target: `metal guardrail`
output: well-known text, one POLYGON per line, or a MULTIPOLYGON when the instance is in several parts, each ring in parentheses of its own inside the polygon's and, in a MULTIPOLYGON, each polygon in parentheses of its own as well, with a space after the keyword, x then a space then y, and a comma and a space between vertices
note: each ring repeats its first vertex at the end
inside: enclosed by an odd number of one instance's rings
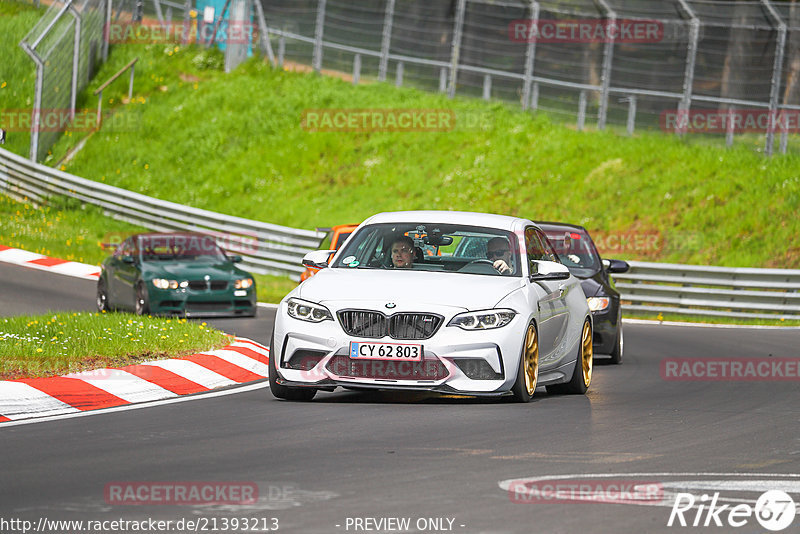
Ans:
POLYGON ((741 318, 788 319, 800 319, 800 270, 781 269, 735 268, 640 262, 629 262, 631 269, 628 273, 614 275, 616 287, 622 295, 623 310, 663 312, 685 314, 741 318))
POLYGON ((60 195, 77 199, 85 203, 101 207, 109 216, 156 231, 199 231, 221 236, 222 245, 232 240, 246 244, 234 250, 243 257, 243 265, 253 273, 287 275, 296 281, 304 270, 300 260, 308 251, 318 249, 326 233, 281 226, 208 211, 154 198, 72 175, 29 160, 0 148, 0 191, 14 198, 46 204, 49 198, 60 195))

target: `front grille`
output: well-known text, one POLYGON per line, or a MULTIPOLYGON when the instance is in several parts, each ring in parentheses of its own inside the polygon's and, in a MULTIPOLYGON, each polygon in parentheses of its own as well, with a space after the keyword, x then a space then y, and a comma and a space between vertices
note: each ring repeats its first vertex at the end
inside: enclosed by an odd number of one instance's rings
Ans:
POLYGON ((346 355, 339 355, 333 357, 328 363, 326 367, 329 371, 339 376, 374 379, 395 380, 440 380, 446 378, 449 374, 443 363, 438 360, 404 361, 368 360, 354 360, 346 355))
POLYGON ((381 312, 366 310, 344 310, 337 313, 341 326, 348 335, 369 338, 379 338, 387 335, 395 339, 408 340, 419 340, 431 338, 441 325, 444 319, 442 316, 426 313, 411 313, 403 312, 394 314, 388 317, 381 312))
POLYGON ((379 312, 356 310, 338 311, 340 323, 347 334, 360 337, 378 338, 386 336, 386 318, 383 314, 379 312))
POLYGON ((504 378, 503 373, 496 373, 491 366, 486 360, 473 358, 454 358, 453 363, 469 378, 475 380, 499 380, 504 378))
POLYGON ((209 289, 212 290, 223 290, 227 289, 228 285, 228 281, 220 280, 213 280, 209 281, 201 280, 196 280, 194 281, 189 281, 189 288, 193 290, 201 291, 209 289))
POLYGON ((209 311, 216 310, 223 311, 227 310, 231 308, 231 303, 226 301, 218 302, 190 302, 192 301, 186 303, 186 307, 185 308, 187 312, 194 312, 209 311))

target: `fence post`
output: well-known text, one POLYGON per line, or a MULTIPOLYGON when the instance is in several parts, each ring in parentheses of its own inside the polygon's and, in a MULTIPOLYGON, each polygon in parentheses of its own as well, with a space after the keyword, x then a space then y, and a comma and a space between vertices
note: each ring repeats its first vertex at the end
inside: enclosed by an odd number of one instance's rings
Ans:
POLYGON ((539 83, 534 82, 532 86, 531 103, 530 105, 532 110, 538 110, 539 90, 539 83))
POLYGON ((68 10, 74 19, 73 61, 72 66, 71 93, 70 96, 70 120, 74 120, 75 115, 78 87, 78 80, 80 56, 81 30, 81 25, 82 19, 81 15, 75 7, 71 4, 68 10))
POLYGON ((403 82, 403 76, 404 66, 402 62, 398 62, 396 70, 395 85, 398 87, 402 86, 403 82))
POLYGON ((455 97, 457 78, 457 73, 462 35, 466 4, 466 0, 458 0, 451 47, 451 58, 450 77, 448 91, 448 97, 451 98, 455 97))
POLYGON ((381 54, 379 68, 379 74, 378 78, 381 82, 385 81, 388 67, 388 61, 391 42, 391 38, 394 12, 395 0, 388 0, 386 7, 382 32, 381 54))
POLYGON ((317 12, 315 32, 315 38, 312 62, 312 67, 315 72, 319 73, 321 69, 323 52, 322 48, 322 44, 324 29, 324 24, 326 5, 326 0, 319 0, 317 12))
POLYGON ((769 112, 769 120, 765 138, 765 154, 770 157, 773 153, 774 137, 774 132, 777 115, 779 94, 786 38, 787 27, 785 23, 768 0, 760 0, 763 6, 777 24, 778 36, 776 46, 770 93, 769 112))
POLYGON ((732 106, 728 108, 728 112, 726 128, 726 147, 730 148, 733 145, 734 131, 735 110, 732 106))
MULTIPOLYGON (((598 129, 601 130, 605 128, 607 118, 610 80, 613 58, 613 54, 616 31, 609 38, 610 32, 606 31, 606 40, 604 50, 603 66, 601 78, 601 96, 598 113, 598 129)), ((610 7, 605 0, 594 0, 604 10, 608 20, 607 28, 616 27, 617 15, 610 7)))
POLYGON ((483 91, 482 95, 484 100, 489 100, 491 97, 491 92, 492 80, 490 74, 485 74, 483 82, 483 91))
POLYGON ((35 90, 33 106, 33 111, 31 119, 31 134, 29 155, 29 159, 37 163, 39 139, 39 126, 41 114, 41 109, 43 86, 44 65, 40 57, 23 41, 20 45, 23 49, 31 58, 34 62, 36 66, 36 73, 35 90))
POLYGON ((109 43, 110 35, 110 31, 112 8, 113 0, 105 0, 105 5, 106 9, 105 16, 105 26, 103 30, 103 39, 102 56, 103 62, 106 62, 108 58, 109 43))
POLYGON ((444 93, 447 89, 447 70, 444 66, 440 69, 439 84, 439 92, 440 92, 444 93))
POLYGON ((352 81, 353 85, 358 85, 360 77, 361 63, 361 54, 355 54, 353 64, 353 79, 352 81))
POLYGON ((689 38, 683 84, 683 95, 678 107, 678 121, 676 121, 675 133, 681 135, 687 131, 689 117, 688 116, 691 105, 694 75, 696 63, 696 59, 699 37, 700 22, 694 12, 685 0, 678 0, 679 4, 690 18, 689 27, 689 38))
POLYGON ((635 128, 635 122, 637 103, 637 99, 636 95, 631 95, 627 98, 629 106, 628 108, 627 123, 627 132, 629 135, 633 135, 635 128))
POLYGON ((278 43, 278 56, 277 60, 279 68, 283 68, 284 63, 285 49, 285 35, 280 35, 278 43))
POLYGON ((266 51, 268 59, 273 67, 277 65, 269 37, 269 31, 266 22, 261 1, 262 0, 252 0, 255 5, 255 10, 258 22, 262 45, 266 51))
POLYGON ((522 109, 527 111, 531 97, 531 92, 532 78, 534 71, 536 47, 536 41, 538 37, 538 29, 539 3, 535 0, 531 2, 531 16, 529 20, 531 33, 528 37, 529 41, 526 48, 525 63, 524 79, 522 97, 522 109))
POLYGON ((586 92, 585 90, 581 90, 579 96, 579 105, 577 123, 577 130, 580 131, 584 129, 586 108, 587 103, 586 92))

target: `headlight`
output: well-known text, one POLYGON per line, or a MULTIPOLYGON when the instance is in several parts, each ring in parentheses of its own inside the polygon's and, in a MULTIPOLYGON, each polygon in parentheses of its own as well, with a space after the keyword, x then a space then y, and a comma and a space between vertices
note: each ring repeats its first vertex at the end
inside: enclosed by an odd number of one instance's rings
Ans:
POLYGON ((448 326, 456 326, 465 330, 478 330, 499 328, 509 324, 516 314, 515 310, 507 309, 494 309, 472 312, 468 312, 457 315, 448 323, 448 326))
POLYGON ((237 289, 247 289, 253 286, 253 279, 251 278, 246 278, 244 279, 238 279, 234 281, 234 288, 237 289))
POLYGON ((287 303, 287 309, 289 316, 300 320, 317 323, 327 320, 334 320, 329 310, 325 306, 294 298, 290 298, 287 303))
POLYGON ((607 309, 611 300, 607 297, 588 297, 587 300, 589 307, 590 311, 601 311, 607 309))
MULTIPOLYGON (((177 289, 179 286, 179 283, 175 280, 169 280, 160 278, 156 278, 151 281, 155 287, 159 289, 177 289)), ((181 282, 180 287, 187 287, 181 282)), ((185 284, 188 285, 188 283, 185 284)))

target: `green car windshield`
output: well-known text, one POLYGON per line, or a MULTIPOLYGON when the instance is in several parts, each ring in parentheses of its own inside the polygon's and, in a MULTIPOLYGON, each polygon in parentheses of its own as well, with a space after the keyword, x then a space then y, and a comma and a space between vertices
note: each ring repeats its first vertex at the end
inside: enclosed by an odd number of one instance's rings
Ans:
POLYGON ((174 261, 176 260, 183 261, 216 262, 229 260, 212 236, 183 235, 169 235, 157 236, 142 236, 139 241, 139 251, 142 262, 174 261))

